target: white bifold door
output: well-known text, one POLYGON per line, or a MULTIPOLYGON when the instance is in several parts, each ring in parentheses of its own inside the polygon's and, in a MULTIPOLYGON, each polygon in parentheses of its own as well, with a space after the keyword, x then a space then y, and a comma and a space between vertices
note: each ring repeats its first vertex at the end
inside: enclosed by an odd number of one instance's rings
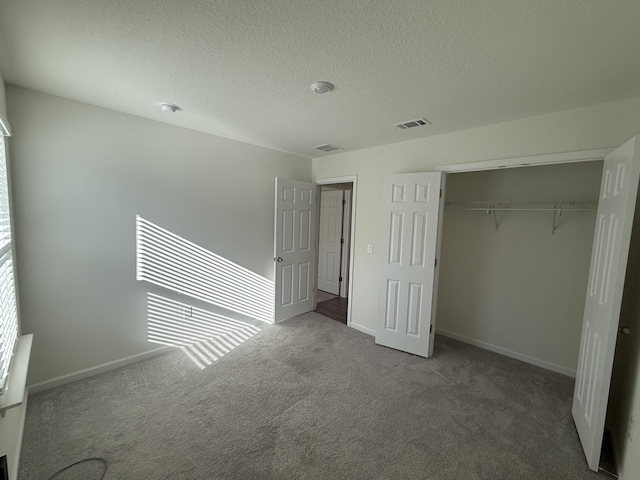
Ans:
POLYGON ((342 241, 343 205, 343 190, 330 190, 328 191, 321 191, 320 198, 319 246, 318 257, 318 289, 336 295, 340 294, 340 280, 342 241))
POLYGON ((425 357, 432 356, 434 335, 432 322, 435 318, 435 311, 437 283, 437 257, 439 249, 439 233, 442 216, 441 200, 443 177, 441 172, 433 172, 385 176, 384 181, 382 211, 382 229, 380 251, 383 258, 378 300, 378 318, 375 341, 379 344, 425 357))
POLYGON ((598 470, 609 392, 626 269, 640 173, 640 137, 636 136, 605 158, 588 283, 572 412, 589 466, 594 471, 598 470))
POLYGON ((275 224, 274 247, 275 309, 274 316, 276 322, 281 321, 314 309, 314 296, 316 248, 316 184, 280 178, 276 178, 275 191, 275 224))

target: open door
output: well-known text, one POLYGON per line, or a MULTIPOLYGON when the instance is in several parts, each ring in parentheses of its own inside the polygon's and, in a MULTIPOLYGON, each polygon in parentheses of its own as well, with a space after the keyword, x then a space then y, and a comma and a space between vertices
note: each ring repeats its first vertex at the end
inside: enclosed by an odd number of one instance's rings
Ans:
POLYGON ((619 319, 640 171, 640 137, 636 136, 605 157, 589 276, 572 410, 573 416, 590 469, 597 472, 599 464, 619 319))
POLYGON ((316 205, 316 184, 280 178, 275 179, 275 224, 274 245, 275 311, 274 317, 276 322, 281 321, 314 309, 315 251, 316 205))
POLYGON ((379 344, 425 357, 432 356, 433 350, 435 309, 437 294, 437 255, 439 251, 439 236, 441 231, 443 174, 439 172, 385 176, 382 207, 383 211, 380 250, 383 257, 379 295, 378 321, 375 342, 379 344))
POLYGON ((340 295, 341 257, 343 238, 343 198, 344 194, 342 190, 320 191, 320 209, 318 263, 318 289, 336 295, 340 295))

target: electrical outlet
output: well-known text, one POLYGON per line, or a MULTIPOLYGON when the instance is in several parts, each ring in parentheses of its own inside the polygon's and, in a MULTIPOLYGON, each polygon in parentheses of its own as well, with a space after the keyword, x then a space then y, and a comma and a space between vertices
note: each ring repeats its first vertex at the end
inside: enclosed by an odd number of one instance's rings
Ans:
POLYGON ((374 245, 372 244, 368 244, 367 247, 367 252, 368 254, 372 254, 374 250, 374 245))

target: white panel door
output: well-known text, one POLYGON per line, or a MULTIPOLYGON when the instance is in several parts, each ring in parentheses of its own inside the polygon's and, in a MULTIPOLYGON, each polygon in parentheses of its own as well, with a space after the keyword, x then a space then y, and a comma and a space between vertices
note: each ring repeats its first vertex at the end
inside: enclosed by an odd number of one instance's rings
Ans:
POLYGON ((315 247, 316 209, 316 184, 280 178, 276 178, 274 259, 275 277, 275 322, 281 321, 312 310, 314 306, 315 247))
POLYGON ((639 137, 637 136, 624 144, 605 158, 590 269, 572 410, 573 416, 590 469, 597 471, 600 457, 616 340, 629 247, 637 194, 640 169, 639 137))
POLYGON ((340 291, 341 249, 342 245, 343 191, 326 191, 321 191, 320 198, 320 215, 318 257, 318 280, 317 289, 337 295, 340 291))
POLYGON ((437 273, 435 261, 439 246, 439 229, 442 213, 440 198, 441 194, 442 173, 437 172, 386 176, 383 190, 383 211, 380 250, 383 260, 379 293, 378 322, 376 332, 376 343, 425 357, 432 355, 434 333, 431 327, 435 316, 437 273))

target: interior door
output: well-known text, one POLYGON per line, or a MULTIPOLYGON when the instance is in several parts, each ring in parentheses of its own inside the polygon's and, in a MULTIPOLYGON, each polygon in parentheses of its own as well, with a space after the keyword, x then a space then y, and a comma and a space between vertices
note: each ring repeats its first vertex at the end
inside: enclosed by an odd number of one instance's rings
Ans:
POLYGON ((318 254, 318 278, 317 289, 337 295, 340 293, 340 282, 342 235, 343 199, 343 191, 337 190, 322 190, 320 196, 320 224, 318 254))
POLYGON ((640 166, 639 137, 635 136, 605 158, 590 269, 572 410, 573 416, 590 469, 597 471, 600 457, 613 362, 632 226, 637 195, 640 166))
POLYGON ((382 207, 383 211, 380 250, 383 257, 379 295, 378 322, 376 332, 376 343, 414 354, 427 357, 432 355, 433 348, 437 277, 436 257, 439 252, 439 237, 442 215, 441 199, 443 184, 442 172, 389 175, 384 180, 382 207))
POLYGON ((314 306, 315 253, 316 205, 316 184, 287 179, 275 178, 275 226, 274 245, 275 311, 274 317, 276 322, 313 310, 314 306))

